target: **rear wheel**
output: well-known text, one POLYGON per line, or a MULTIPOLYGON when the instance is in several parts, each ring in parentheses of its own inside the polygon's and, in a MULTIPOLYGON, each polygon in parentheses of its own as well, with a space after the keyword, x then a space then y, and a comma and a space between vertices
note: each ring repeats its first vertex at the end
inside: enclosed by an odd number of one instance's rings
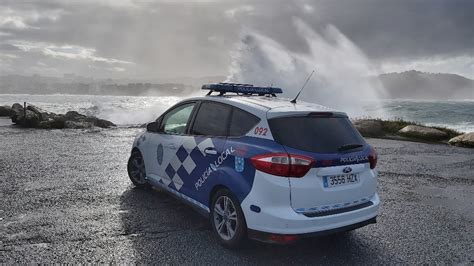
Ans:
POLYGON ((223 246, 229 248, 236 248, 241 245, 245 238, 247 229, 245 219, 239 203, 235 196, 227 189, 220 190, 214 195, 211 208, 211 222, 213 231, 223 246))
POLYGON ((141 188, 146 188, 150 186, 145 178, 146 174, 144 161, 142 156, 140 152, 138 151, 133 151, 128 161, 127 168, 129 177, 132 182, 136 187, 141 188))

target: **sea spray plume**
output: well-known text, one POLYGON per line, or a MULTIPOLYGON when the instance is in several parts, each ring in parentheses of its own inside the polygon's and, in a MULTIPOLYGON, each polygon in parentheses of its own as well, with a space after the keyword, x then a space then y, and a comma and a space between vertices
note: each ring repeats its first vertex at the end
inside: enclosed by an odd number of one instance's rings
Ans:
MULTIPOLYGON (((347 112, 352 116, 361 116, 366 115, 363 110, 364 101, 370 100, 377 104, 384 91, 381 83, 369 82, 369 76, 375 73, 369 61, 359 48, 346 37, 336 28, 330 25, 326 27, 322 35, 316 32, 299 19, 295 19, 294 24, 297 31, 307 44, 309 49, 307 53, 298 53, 290 51, 276 41, 260 34, 247 29, 242 34, 242 41, 232 55, 232 62, 227 82, 236 82, 251 83, 264 86, 273 85, 285 88, 284 96, 292 98, 297 94, 307 76, 315 68, 316 72, 301 95, 301 99, 339 109, 347 112)), ((381 117, 385 117, 385 113, 375 114, 381 117)))
MULTIPOLYGON (((103 102, 97 101, 93 101, 89 107, 80 109, 79 111, 87 115, 95 116, 109 120, 119 125, 139 125, 153 121, 165 111, 177 102, 182 99, 181 97, 171 96, 163 96, 159 97, 132 97, 118 101, 103 102)), ((120 97, 111 97, 114 99, 120 99, 120 97)))
MULTIPOLYGON (((245 30, 241 35, 241 43, 237 46, 236 51, 232 51, 232 62, 229 75, 226 81, 231 82, 237 82, 250 83, 263 86, 272 84, 286 84, 284 79, 278 75, 287 75, 291 73, 302 74, 297 70, 304 70, 303 68, 297 69, 297 59, 281 45, 275 41, 258 33, 245 30)), ((292 95, 285 92, 286 96, 292 95)))

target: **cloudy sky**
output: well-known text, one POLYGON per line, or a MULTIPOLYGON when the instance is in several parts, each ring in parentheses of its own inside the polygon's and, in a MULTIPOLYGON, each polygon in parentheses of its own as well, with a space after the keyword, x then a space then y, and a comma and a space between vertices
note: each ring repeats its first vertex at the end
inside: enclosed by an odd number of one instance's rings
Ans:
POLYGON ((291 52, 305 53, 309 46, 294 28, 295 19, 301 20, 317 32, 331 24, 360 48, 378 72, 402 71, 412 69, 433 72, 457 73, 474 79, 474 1, 468 0, 377 0, 273 1, 269 0, 253 1, 212 1, 194 0, 180 1, 98 0, 0 0, 0 74, 36 74, 61 77, 65 72, 100 78, 115 78, 156 79, 185 76, 194 77, 217 75, 227 75, 231 64, 232 52, 240 41, 243 31, 255 31, 276 41, 291 52))

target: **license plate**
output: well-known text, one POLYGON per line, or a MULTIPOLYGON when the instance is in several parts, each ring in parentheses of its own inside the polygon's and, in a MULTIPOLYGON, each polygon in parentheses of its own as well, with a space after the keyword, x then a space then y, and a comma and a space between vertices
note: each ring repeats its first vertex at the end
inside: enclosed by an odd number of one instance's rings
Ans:
POLYGON ((323 183, 325 188, 329 188, 359 183, 359 178, 358 174, 343 174, 345 175, 325 176, 323 178, 323 183))

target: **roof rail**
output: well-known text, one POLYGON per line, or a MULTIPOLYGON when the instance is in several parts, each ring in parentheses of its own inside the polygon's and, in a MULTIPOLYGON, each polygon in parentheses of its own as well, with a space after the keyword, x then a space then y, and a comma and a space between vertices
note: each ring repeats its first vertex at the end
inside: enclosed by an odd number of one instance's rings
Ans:
POLYGON ((221 96, 227 93, 235 93, 239 95, 257 95, 261 96, 266 95, 276 96, 277 93, 282 93, 282 89, 273 87, 260 87, 254 86, 250 84, 226 83, 214 83, 210 84, 205 84, 202 86, 202 90, 210 90, 206 95, 210 95, 214 92, 219 92, 220 97, 221 96))

